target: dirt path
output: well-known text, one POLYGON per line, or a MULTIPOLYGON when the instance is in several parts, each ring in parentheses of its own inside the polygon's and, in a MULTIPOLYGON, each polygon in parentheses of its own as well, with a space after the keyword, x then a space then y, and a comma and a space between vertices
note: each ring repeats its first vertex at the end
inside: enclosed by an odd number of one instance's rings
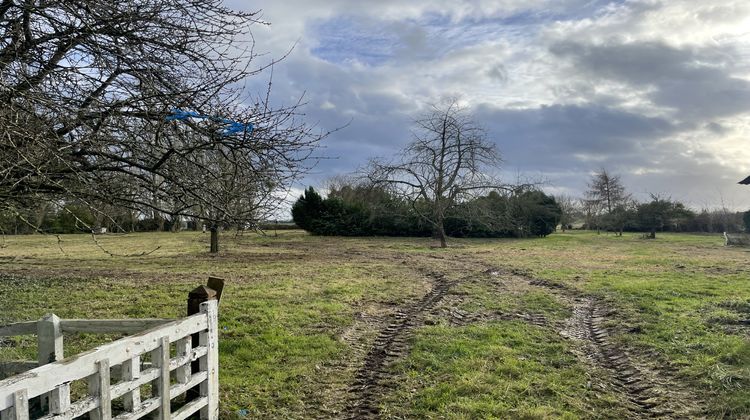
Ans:
POLYGON ((395 384, 389 382, 389 366, 407 352, 407 341, 416 326, 422 324, 425 315, 435 307, 446 295, 453 283, 445 280, 441 274, 431 276, 434 282, 431 290, 419 301, 396 312, 389 323, 378 335, 364 359, 363 365, 356 371, 354 384, 349 389, 351 397, 343 413, 343 418, 354 419, 378 418, 380 395, 395 384))
POLYGON ((611 321, 616 314, 611 313, 604 302, 564 285, 536 279, 523 272, 498 270, 493 268, 481 270, 478 263, 470 277, 470 281, 488 281, 498 284, 498 293, 505 293, 541 289, 551 294, 571 310, 571 316, 563 321, 549 320, 542 314, 530 313, 468 313, 459 309, 460 303, 469 297, 450 289, 459 281, 449 281, 440 273, 427 273, 433 286, 421 299, 392 311, 388 314, 359 321, 341 337, 355 347, 357 354, 352 383, 340 387, 338 391, 345 395, 340 409, 334 411, 339 418, 350 419, 380 418, 379 406, 383 395, 398 385, 393 380, 391 369, 394 363, 408 354, 410 337, 417 328, 431 322, 436 317, 447 320, 451 325, 459 326, 494 320, 520 320, 536 326, 553 329, 566 338, 574 342, 574 351, 581 361, 589 366, 597 382, 621 399, 630 411, 633 418, 673 418, 702 417, 699 403, 664 372, 649 364, 643 355, 633 354, 622 348, 610 338, 617 324, 611 321), (362 339, 369 335, 370 340, 362 339))
POLYGON ((547 290, 568 304, 572 310, 572 316, 566 320, 559 333, 565 337, 578 342, 578 356, 587 363, 609 374, 609 385, 626 401, 633 416, 640 418, 672 418, 701 417, 700 403, 665 375, 644 363, 640 358, 617 345, 610 337, 611 332, 605 323, 612 315, 603 303, 596 299, 562 285, 523 276, 523 279, 533 286, 542 288, 547 290))

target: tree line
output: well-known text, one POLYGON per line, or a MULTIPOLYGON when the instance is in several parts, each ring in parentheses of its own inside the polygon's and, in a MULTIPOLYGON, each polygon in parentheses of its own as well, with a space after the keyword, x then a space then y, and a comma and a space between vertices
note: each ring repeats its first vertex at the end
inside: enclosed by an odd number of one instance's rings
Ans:
POLYGON ((433 223, 421 215, 429 213, 432 204, 426 200, 418 200, 412 203, 385 187, 368 183, 345 182, 330 189, 326 199, 310 186, 292 207, 293 220, 299 227, 317 235, 338 236, 393 236, 434 237, 439 240, 441 233, 451 237, 513 237, 546 236, 553 232, 560 220, 561 210, 554 198, 536 189, 522 188, 511 191, 494 191, 451 207, 446 211, 441 232, 436 232, 433 223))
POLYGON ((612 174, 602 167, 592 175, 583 198, 578 200, 565 196, 556 197, 562 208, 561 229, 571 228, 575 225, 579 227, 599 231, 611 231, 620 236, 624 231, 637 232, 646 232, 650 238, 655 238, 658 231, 719 233, 722 232, 742 232, 750 229, 750 211, 744 212, 731 211, 725 208, 710 210, 706 209, 695 211, 679 201, 659 194, 650 194, 650 200, 638 202, 626 189, 619 175, 612 174))
MULTIPOLYGON (((613 176, 603 170, 596 174, 585 199, 576 200, 563 196, 554 197, 532 186, 520 186, 514 189, 496 190, 453 206, 445 213, 444 232, 450 237, 544 237, 557 230, 582 229, 610 232, 620 236, 625 232, 642 232, 655 239, 657 232, 743 232, 750 223, 750 212, 735 212, 720 210, 695 212, 680 202, 655 195, 648 201, 639 203, 626 194, 618 176, 613 176)), ((390 236, 437 237, 431 222, 422 216, 430 211, 431 204, 423 199, 413 203, 388 187, 354 179, 341 178, 332 181, 325 198, 310 186, 292 206, 292 216, 296 225, 315 235, 338 236, 390 236)))
POLYGON ((446 236, 461 237, 511 237, 546 236, 559 226, 564 230, 576 226, 589 229, 612 231, 619 235, 626 231, 642 231, 654 239, 658 231, 739 231, 745 229, 741 213, 707 212, 696 213, 680 202, 653 193, 647 202, 638 202, 627 191, 619 175, 614 175, 602 168, 591 177, 583 199, 577 200, 562 196, 557 198, 548 196, 535 184, 519 185, 504 184, 494 177, 501 163, 499 151, 465 109, 459 106, 455 99, 439 105, 434 105, 415 121, 412 141, 390 160, 374 159, 353 178, 331 186, 327 198, 322 198, 311 186, 295 203, 292 210, 294 221, 302 228, 314 234, 350 236, 375 235, 398 236, 432 236, 446 247, 446 236))

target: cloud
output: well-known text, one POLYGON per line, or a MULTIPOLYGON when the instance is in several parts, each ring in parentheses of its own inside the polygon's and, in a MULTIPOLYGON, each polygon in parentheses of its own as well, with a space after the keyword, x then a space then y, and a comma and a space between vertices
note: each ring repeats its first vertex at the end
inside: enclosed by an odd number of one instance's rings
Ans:
POLYGON ((534 170, 545 169, 558 170, 574 166, 583 167, 590 166, 589 162, 602 162, 615 155, 618 161, 636 163, 645 150, 679 128, 662 118, 650 117, 601 106, 554 105, 536 108, 512 110, 482 106, 476 112, 477 119, 486 127, 504 153, 507 161, 524 170, 534 170), (514 162, 524 162, 522 167, 514 162))
POLYGON ((571 61, 575 72, 582 77, 621 82, 644 92, 644 96, 655 105, 674 111, 675 116, 683 120, 708 119, 745 113, 750 110, 750 81, 732 75, 733 65, 731 58, 736 54, 730 49, 673 47, 661 42, 644 42, 589 44, 572 41, 561 41, 552 45, 549 50, 556 56, 571 61))
MULTIPOLYGON (((326 130, 347 126, 329 137, 320 153, 330 158, 322 161, 303 182, 318 186, 333 175, 350 172, 365 164, 370 157, 395 155, 410 139, 411 122, 427 105, 445 96, 460 96, 503 152, 508 177, 518 172, 547 178, 551 190, 580 195, 591 172, 601 167, 621 174, 631 190, 645 198, 647 192, 665 192, 699 207, 723 199, 739 208, 750 207, 750 188, 734 185, 750 173, 750 36, 750 3, 731 0, 626 0, 618 1, 562 0, 434 0, 358 2, 339 0, 292 0, 281 2, 261 0, 255 3, 271 26, 256 26, 254 35, 260 63, 280 56, 296 45, 289 57, 274 67, 273 101, 287 104, 304 94, 306 118, 326 130)), ((264 90, 264 75, 249 81, 249 89, 264 90)), ((244 2, 236 1, 229 6, 244 7, 244 2)))

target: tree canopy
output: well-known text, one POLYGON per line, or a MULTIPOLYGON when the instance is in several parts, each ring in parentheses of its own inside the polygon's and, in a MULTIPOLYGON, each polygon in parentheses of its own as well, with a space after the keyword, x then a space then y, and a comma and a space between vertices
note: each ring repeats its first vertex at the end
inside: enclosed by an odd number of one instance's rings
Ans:
POLYGON ((371 162, 367 175, 372 183, 390 186, 412 204, 414 211, 432 227, 434 236, 440 241, 441 247, 446 247, 445 221, 447 212, 459 204, 491 189, 500 187, 499 183, 490 176, 491 172, 499 167, 500 157, 495 145, 487 140, 485 132, 473 120, 470 114, 459 106, 456 100, 451 100, 442 105, 435 105, 424 115, 416 120, 413 141, 398 155, 402 159, 392 160, 375 159, 371 162), (417 206, 419 202, 426 205, 417 206))
POLYGON ((258 218, 259 213, 279 202, 279 193, 308 168, 304 162, 323 135, 300 119, 299 102, 275 108, 270 105, 269 92, 252 98, 241 91, 240 82, 265 68, 256 64, 250 28, 259 23, 256 13, 233 11, 217 0, 144 0, 136 3, 62 0, 51 2, 24 2, 9 0, 0 3, 0 97, 0 210, 14 212, 40 201, 74 200, 97 210, 107 204, 151 209, 158 213, 190 216, 213 222, 247 223, 258 218), (174 118, 187 111, 188 118, 174 118))

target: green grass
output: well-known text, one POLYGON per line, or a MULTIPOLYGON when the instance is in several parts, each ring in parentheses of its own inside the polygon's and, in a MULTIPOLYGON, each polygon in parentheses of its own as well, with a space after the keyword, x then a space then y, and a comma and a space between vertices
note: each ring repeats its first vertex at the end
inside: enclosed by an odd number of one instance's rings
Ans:
POLYGON ((481 418, 577 418, 593 412, 606 413, 613 417, 625 416, 621 402, 606 393, 594 394, 588 373, 568 350, 567 345, 560 336, 540 328, 514 321, 455 328, 440 326, 425 328, 417 335, 411 356, 399 367, 406 380, 392 399, 392 406, 386 405, 383 411, 400 418, 419 417, 460 419, 481 418))
MULTIPOLYGON (((724 248, 720 236, 663 234, 653 241, 634 235, 619 237, 583 232, 556 234, 544 239, 454 240, 448 250, 430 248, 429 240, 404 238, 315 238, 298 231, 283 231, 276 237, 222 235, 222 251, 217 257, 206 254, 208 235, 194 232, 100 236, 101 246, 121 254, 157 250, 143 257, 111 257, 97 248, 88 235, 65 235, 60 244, 52 236, 6 236, 6 247, 0 250, 0 303, 0 324, 38 318, 51 311, 64 318, 183 317, 187 292, 213 275, 226 277, 227 285, 220 309, 220 337, 222 418, 238 418, 238 410, 247 409, 251 418, 307 418, 340 411, 346 404, 346 393, 362 355, 356 344, 369 344, 375 331, 356 330, 359 320, 387 316, 403 305, 418 300, 429 288, 428 273, 441 273, 456 282, 457 308, 469 313, 539 313, 552 322, 562 322, 572 314, 569 305, 544 288, 512 287, 499 276, 486 275, 487 266, 519 271, 598 297, 613 311, 609 324, 614 342, 633 351, 634 358, 662 370, 704 403, 710 417, 750 417, 750 328, 741 322, 750 318, 750 254, 746 249, 724 248)), ((382 396, 380 405, 383 416, 455 418, 580 418, 622 417, 626 414, 621 394, 600 385, 602 374, 575 356, 575 344, 559 335, 553 328, 492 319, 458 327, 442 320, 415 329, 410 352, 391 368, 395 387, 382 396)), ((0 343, 0 360, 34 359, 35 337, 19 337, 0 343)), ((117 337, 89 335, 66 337, 66 355, 117 337)))
POLYGON ((750 316, 742 310, 750 299, 750 271, 747 265, 750 254, 747 249, 724 248, 720 236, 663 234, 656 240, 644 240, 634 235, 621 238, 613 236, 574 233, 552 235, 548 240, 513 244, 500 256, 491 258, 499 264, 525 269, 537 277, 563 283, 603 298, 615 311, 616 322, 611 322, 621 332, 614 337, 619 343, 647 354, 654 366, 668 365, 685 384, 707 400, 710 416, 744 417, 750 415, 750 328, 739 328, 726 321, 748 320, 750 316))

